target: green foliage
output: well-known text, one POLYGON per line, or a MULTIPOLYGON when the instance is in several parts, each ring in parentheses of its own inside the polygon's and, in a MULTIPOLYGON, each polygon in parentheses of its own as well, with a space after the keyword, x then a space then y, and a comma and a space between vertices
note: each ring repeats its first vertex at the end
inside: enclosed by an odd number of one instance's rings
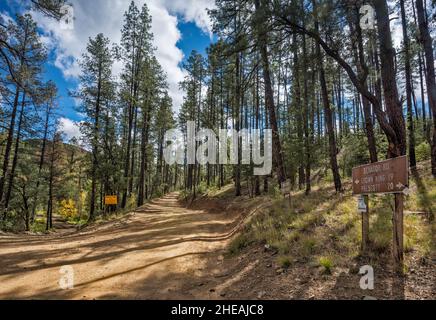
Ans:
POLYGON ((299 248, 299 253, 304 257, 306 257, 312 255, 316 250, 318 244, 316 239, 309 236, 305 236, 302 238, 301 245, 299 248))
POLYGON ((343 143, 342 149, 338 158, 338 162, 340 167, 347 176, 351 176, 352 168, 356 166, 368 163, 369 161, 368 144, 365 136, 361 134, 350 134, 343 138, 342 145, 343 143))
POLYGON ((128 199, 126 207, 129 208, 135 208, 137 204, 137 195, 134 193, 132 193, 130 197, 128 199))
POLYGON ((56 19, 60 19, 64 13, 61 9, 62 9, 63 4, 64 6, 66 2, 65 0, 31 0, 32 6, 35 10, 39 11, 48 16, 56 19))
POLYGON ((228 250, 229 254, 234 255, 239 253, 251 243, 251 241, 247 235, 243 233, 237 236, 236 237, 231 243, 228 248, 228 250))
POLYGON ((326 274, 330 274, 332 273, 333 265, 334 265, 333 262, 330 257, 326 257, 322 256, 324 257, 320 257, 318 261, 320 266, 324 268, 323 272, 326 274))
POLYGON ((284 269, 288 269, 292 264, 292 259, 290 257, 286 256, 280 256, 278 259, 278 263, 280 267, 284 269))
POLYGON ((280 187, 276 182, 272 182, 269 187, 268 192, 269 195, 274 199, 279 199, 283 198, 283 194, 282 193, 280 187))
POLYGON ((31 227, 31 232, 36 233, 45 233, 46 231, 46 223, 45 219, 39 218, 37 218, 34 223, 31 227))
POLYGON ((0 220, 0 230, 2 230, 6 232, 16 232, 22 230, 22 226, 18 223, 19 221, 17 220, 15 215, 9 215, 7 219, 5 220, 0 220))
POLYGON ((417 148, 415 150, 416 156, 416 160, 419 162, 423 161, 430 160, 431 156, 431 148, 430 144, 426 141, 425 141, 415 147, 417 148))

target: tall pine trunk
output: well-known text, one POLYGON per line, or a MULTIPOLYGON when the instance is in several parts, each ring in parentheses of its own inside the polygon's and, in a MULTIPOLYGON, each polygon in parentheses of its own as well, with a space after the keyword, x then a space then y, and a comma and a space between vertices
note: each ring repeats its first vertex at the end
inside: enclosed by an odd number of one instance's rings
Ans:
POLYGON ((395 53, 392 43, 392 37, 390 27, 389 13, 386 0, 374 0, 378 30, 378 37, 380 49, 380 58, 382 62, 380 66, 382 78, 382 84, 384 96, 384 100, 386 105, 386 111, 389 117, 389 123, 395 133, 395 141, 390 141, 388 156, 392 158, 406 154, 406 134, 405 125, 402 107, 398 94, 398 90, 396 82, 395 53))
POLYGON ((48 133, 49 122, 50 116, 51 103, 50 101, 47 105, 44 126, 44 131, 42 143, 41 148, 40 157, 38 167, 38 174, 36 186, 36 191, 30 219, 30 222, 33 223, 35 218, 36 211, 38 200, 38 193, 42 177, 41 178, 42 169, 44 165, 44 161, 47 141, 48 133))
MULTIPOLYGON (((330 104, 328 91, 325 77, 325 73, 323 61, 323 58, 321 54, 321 49, 319 44, 317 44, 316 49, 316 54, 318 62, 318 66, 319 78, 321 89, 321 94, 323 103, 327 133, 329 141, 329 147, 330 163, 334 179, 335 189, 338 193, 342 191, 342 184, 338 166, 337 161, 337 148, 334 128, 332 111, 330 107, 330 104)), ((313 0, 314 13, 315 17, 315 29, 319 34, 319 25, 318 20, 317 5, 316 0, 313 0)))
POLYGON ((256 0, 255 2, 256 12, 259 18, 258 25, 259 28, 258 33, 258 40, 261 57, 261 61, 263 70, 263 74, 265 89, 265 103, 269 118, 269 123, 272 131, 273 155, 273 159, 276 167, 277 179, 280 186, 286 179, 283 161, 283 156, 277 121, 276 112, 274 102, 273 91, 271 79, 267 44, 268 46, 268 39, 262 17, 266 8, 265 0, 256 0))
POLYGON ((415 136, 413 115, 412 94, 412 80, 410 60, 410 42, 407 30, 407 24, 405 6, 404 0, 400 0, 402 23, 403 37, 404 47, 405 69, 406 92, 407 98, 407 114, 408 120, 409 142, 408 146, 409 148, 409 163, 411 168, 416 168, 415 142, 415 136))
POLYGON ((14 152, 14 155, 12 163, 11 171, 9 175, 9 179, 8 186, 5 197, 4 201, 4 205, 5 211, 7 211, 9 206, 9 203, 12 191, 15 175, 15 173, 18 163, 19 150, 20 140, 23 122, 25 106, 26 93, 23 93, 20 113, 18 123, 14 152))
POLYGON ((20 93, 19 86, 17 85, 13 104, 10 122, 8 130, 8 134, 6 142, 2 171, 2 176, 0 179, 0 207, 3 212, 3 220, 6 220, 7 213, 4 209, 4 189, 8 175, 9 169, 10 154, 12 149, 13 140, 15 125, 16 117, 18 106, 20 93))
POLYGON ((435 178, 436 176, 436 90, 435 69, 434 64, 433 45, 433 41, 430 34, 429 29, 428 22, 426 18, 426 12, 422 0, 416 0, 416 4, 418 20, 420 35, 420 40, 423 46, 424 50, 426 65, 427 65, 426 80, 428 96, 429 105, 433 115, 433 138, 431 154, 432 173, 435 178))
MULTIPOLYGON (((362 30, 360 24, 358 7, 356 7, 353 12, 354 18, 354 27, 356 31, 357 39, 357 48, 355 48, 355 59, 358 66, 358 75, 361 82, 362 87, 366 90, 368 90, 368 82, 367 80, 369 71, 365 58, 363 44, 362 30)), ((373 122, 371 115, 371 108, 370 101, 363 95, 361 95, 363 108, 365 128, 365 133, 367 138, 368 144, 368 148, 370 157, 370 161, 373 163, 378 162, 377 150, 373 122)))
POLYGON ((93 147, 92 154, 91 185, 90 206, 89 221, 93 221, 95 218, 95 207, 96 197, 97 177, 98 157, 99 135, 100 108, 101 101, 102 79, 101 71, 102 67, 100 61, 99 69, 97 89, 97 98, 95 108, 95 117, 94 122, 95 120, 93 131, 93 147))

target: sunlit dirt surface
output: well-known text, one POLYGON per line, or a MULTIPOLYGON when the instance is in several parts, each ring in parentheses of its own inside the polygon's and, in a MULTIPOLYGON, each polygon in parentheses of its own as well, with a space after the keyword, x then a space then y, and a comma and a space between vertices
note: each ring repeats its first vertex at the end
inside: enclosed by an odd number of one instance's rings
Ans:
POLYGON ((241 222, 242 215, 225 208, 218 203, 212 203, 199 209, 187 209, 178 199, 178 194, 174 193, 150 203, 120 220, 108 222, 81 232, 75 233, 42 236, 22 235, 0 237, 0 299, 7 299, 175 299, 207 298, 200 292, 192 293, 190 289, 200 286, 195 280, 201 274, 219 272, 210 263, 211 255, 216 259, 241 222), (59 282, 62 276, 61 270, 62 266, 71 266, 74 271, 74 288, 65 290, 60 287, 59 282))

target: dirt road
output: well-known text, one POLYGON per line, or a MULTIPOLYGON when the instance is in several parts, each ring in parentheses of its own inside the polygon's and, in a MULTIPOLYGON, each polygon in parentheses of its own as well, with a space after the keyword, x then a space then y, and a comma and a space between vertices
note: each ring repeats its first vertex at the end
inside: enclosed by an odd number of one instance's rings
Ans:
POLYGON ((181 299, 210 298, 196 288, 201 287, 197 275, 208 273, 219 275, 219 263, 223 248, 241 223, 242 214, 230 211, 217 204, 209 204, 207 208, 187 209, 176 199, 178 195, 174 193, 146 205, 122 219, 109 222, 77 233, 42 236, 25 235, 9 236, 0 236, 0 299, 161 299, 172 298, 181 299), (63 275, 60 270, 64 266, 71 266, 74 273, 74 289, 61 289, 59 281, 63 275))

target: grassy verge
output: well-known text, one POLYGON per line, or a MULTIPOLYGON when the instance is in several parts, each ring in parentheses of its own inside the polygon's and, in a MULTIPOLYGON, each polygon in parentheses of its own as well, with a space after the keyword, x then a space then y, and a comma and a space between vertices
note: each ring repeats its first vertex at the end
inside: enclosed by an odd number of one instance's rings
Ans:
MULTIPOLYGON (((331 273, 335 266, 349 265, 352 260, 361 257, 360 249, 361 239, 361 218, 357 211, 357 199, 348 191, 343 194, 336 195, 330 184, 319 184, 308 197, 302 192, 293 192, 291 204, 288 199, 275 199, 270 207, 257 215, 250 221, 243 232, 233 240, 229 247, 230 254, 237 254, 252 243, 261 244, 277 252, 277 262, 282 268, 287 268, 295 262, 314 264, 323 268, 326 274, 331 273)), ((405 206, 406 213, 404 218, 406 265, 409 257, 418 258, 431 258, 435 253, 435 222, 430 221, 430 213, 436 213, 436 182, 429 174, 418 177, 411 177, 411 194, 406 197, 405 206)), ((392 244, 392 218, 393 196, 389 195, 370 196, 370 231, 371 249, 365 258, 375 264, 380 261, 389 257, 392 244)), ((346 190, 351 188, 350 181, 345 181, 346 190)))

